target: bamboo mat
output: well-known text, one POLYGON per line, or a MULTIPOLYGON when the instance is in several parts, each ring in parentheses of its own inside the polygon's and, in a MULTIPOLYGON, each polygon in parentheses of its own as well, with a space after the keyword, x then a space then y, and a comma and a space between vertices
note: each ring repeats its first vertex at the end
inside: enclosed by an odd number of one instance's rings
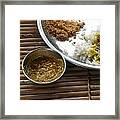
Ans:
POLYGON ((23 74, 21 64, 24 57, 29 51, 33 50, 42 46, 47 47, 48 47, 44 42, 40 35, 39 34, 36 21, 32 20, 21 20, 20 23, 20 99, 23 100, 49 100, 53 99, 66 100, 100 100, 100 70, 88 69, 82 67, 76 66, 72 64, 67 61, 67 67, 66 71, 62 77, 60 79, 53 83, 46 85, 39 85, 32 82, 27 79, 23 74))

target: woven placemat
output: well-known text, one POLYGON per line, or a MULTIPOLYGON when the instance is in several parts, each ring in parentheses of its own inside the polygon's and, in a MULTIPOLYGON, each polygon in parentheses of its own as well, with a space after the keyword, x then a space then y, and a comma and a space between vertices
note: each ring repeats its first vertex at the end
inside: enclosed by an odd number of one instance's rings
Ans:
POLYGON ((67 68, 65 73, 60 79, 53 83, 46 85, 39 85, 32 82, 27 79, 23 74, 21 64, 24 57, 28 52, 37 48, 42 47, 48 47, 43 40, 40 35, 38 31, 37 24, 35 20, 21 20, 20 23, 20 99, 23 100, 46 100, 55 99, 80 100, 99 100, 100 98, 100 70, 96 70, 88 69, 82 67, 76 66, 72 64, 67 61, 67 68))

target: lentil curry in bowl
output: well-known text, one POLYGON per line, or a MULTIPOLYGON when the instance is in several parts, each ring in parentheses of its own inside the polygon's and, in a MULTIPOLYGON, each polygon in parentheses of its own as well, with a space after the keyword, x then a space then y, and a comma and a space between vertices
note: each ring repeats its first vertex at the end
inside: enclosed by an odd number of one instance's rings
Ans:
POLYGON ((44 48, 39 48, 41 49, 37 49, 27 54, 23 60, 22 65, 23 72, 26 77, 30 80, 36 83, 40 84, 44 84, 51 83, 57 80, 64 74, 66 67, 66 63, 64 58, 58 53, 50 49, 44 48))

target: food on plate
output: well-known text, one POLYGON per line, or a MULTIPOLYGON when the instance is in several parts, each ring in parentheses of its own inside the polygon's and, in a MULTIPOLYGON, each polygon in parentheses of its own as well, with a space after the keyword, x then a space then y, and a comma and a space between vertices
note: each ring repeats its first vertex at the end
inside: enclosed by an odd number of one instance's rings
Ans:
POLYGON ((90 64, 99 65, 100 63, 100 32, 96 31, 98 32, 93 32, 89 35, 85 35, 83 36, 84 38, 82 42, 81 40, 81 43, 75 45, 75 47, 74 58, 82 62, 85 62, 90 64))
POLYGON ((99 68, 100 64, 100 21, 98 20, 87 20, 87 19, 82 21, 78 20, 43 20, 42 23, 43 30, 48 39, 48 45, 51 44, 57 49, 65 55, 65 58, 71 62, 76 64, 77 65, 82 65, 86 64, 87 65, 91 65, 87 67, 95 68, 99 68), (85 63, 83 64, 80 63, 85 63))
POLYGON ((76 33, 80 31, 80 29, 84 27, 85 23, 80 21, 79 19, 79 21, 69 20, 44 20, 43 28, 44 26, 44 28, 47 32, 48 33, 52 36, 56 38, 57 40, 61 41, 65 41, 69 40, 70 37, 76 36, 76 33))
POLYGON ((59 77, 64 70, 64 65, 63 60, 59 58, 60 59, 56 58, 47 56, 42 56, 30 62, 27 67, 26 72, 29 77, 34 80, 38 82, 49 82, 53 80, 54 80, 59 77))
POLYGON ((89 58, 93 61, 99 64, 100 64, 100 34, 101 33, 97 32, 93 34, 92 43, 91 47, 88 49, 88 58, 89 58))

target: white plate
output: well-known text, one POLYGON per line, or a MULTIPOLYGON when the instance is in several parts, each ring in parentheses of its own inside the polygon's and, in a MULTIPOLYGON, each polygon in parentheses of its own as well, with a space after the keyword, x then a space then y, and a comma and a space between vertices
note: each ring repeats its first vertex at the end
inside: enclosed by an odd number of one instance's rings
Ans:
MULTIPOLYGON (((42 20, 37 20, 37 24, 39 32, 41 36, 47 45, 52 49, 56 51, 64 56, 66 60, 67 60, 72 63, 78 66, 86 67, 87 68, 100 69, 100 65, 91 64, 80 62, 82 61, 76 60, 73 56, 73 55, 75 48, 69 41, 62 42, 57 40, 54 38, 49 36, 44 30, 42 26, 42 20)), ((97 31, 99 30, 100 32, 100 25, 98 21, 99 20, 86 20, 85 23, 85 28, 87 29, 88 35, 90 31, 91 33, 91 29, 93 32, 94 30, 97 31)))

